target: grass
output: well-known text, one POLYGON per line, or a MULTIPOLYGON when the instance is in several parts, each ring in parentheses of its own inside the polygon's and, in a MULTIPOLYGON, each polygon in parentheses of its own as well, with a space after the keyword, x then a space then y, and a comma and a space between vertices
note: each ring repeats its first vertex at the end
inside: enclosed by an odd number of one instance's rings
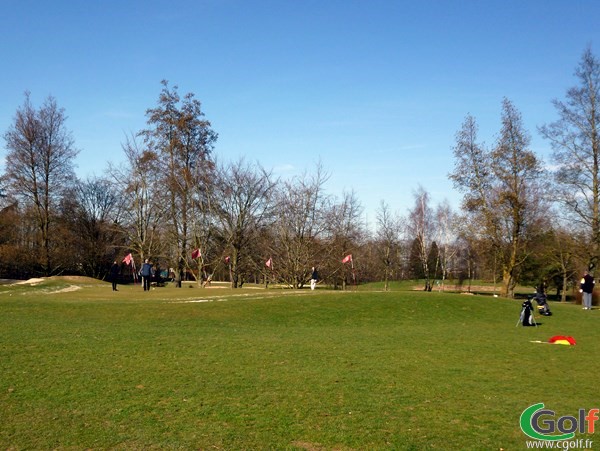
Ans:
POLYGON ((340 449, 478 449, 524 449, 526 439, 519 427, 519 416, 526 407, 542 401, 559 415, 575 415, 579 409, 598 408, 595 376, 600 370, 600 311, 585 312, 573 305, 551 304, 555 316, 538 318, 542 324, 536 328, 515 327, 521 302, 483 296, 414 292, 239 290, 165 287, 144 293, 138 284, 112 292, 108 283, 77 283, 78 291, 64 291, 74 283, 58 279, 35 286, 0 286, 0 447, 6 449, 340 449), (573 335, 579 343, 574 347, 530 343, 557 335, 573 335))

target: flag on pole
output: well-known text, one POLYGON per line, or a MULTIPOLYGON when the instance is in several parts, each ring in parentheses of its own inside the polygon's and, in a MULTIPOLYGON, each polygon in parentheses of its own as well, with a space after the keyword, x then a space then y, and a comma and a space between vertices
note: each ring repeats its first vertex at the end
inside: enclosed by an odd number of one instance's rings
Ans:
POLYGON ((265 263, 265 264, 268 268, 273 269, 273 265, 272 258, 269 258, 265 263))
POLYGON ((124 257, 122 261, 124 263, 127 265, 130 265, 133 259, 132 254, 130 253, 124 257))
POLYGON ((200 257, 201 255, 200 248, 193 250, 191 256, 192 259, 196 259, 200 257))
POLYGON ((352 262, 352 254, 348 254, 347 256, 343 258, 342 263, 352 262))

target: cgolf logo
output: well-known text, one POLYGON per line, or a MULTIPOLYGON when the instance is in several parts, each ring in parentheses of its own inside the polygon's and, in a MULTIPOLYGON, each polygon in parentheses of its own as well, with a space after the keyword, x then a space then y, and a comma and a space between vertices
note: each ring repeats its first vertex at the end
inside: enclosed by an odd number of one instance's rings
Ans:
POLYGON ((556 419, 554 410, 544 409, 544 403, 539 403, 526 408, 522 413, 520 417, 520 426, 522 431, 528 436, 536 440, 557 441, 563 441, 572 439, 575 435, 575 432, 593 434, 595 431, 595 423, 599 418, 600 409, 597 408, 591 409, 587 412, 583 409, 579 409, 577 417, 573 416, 562 416, 556 419))

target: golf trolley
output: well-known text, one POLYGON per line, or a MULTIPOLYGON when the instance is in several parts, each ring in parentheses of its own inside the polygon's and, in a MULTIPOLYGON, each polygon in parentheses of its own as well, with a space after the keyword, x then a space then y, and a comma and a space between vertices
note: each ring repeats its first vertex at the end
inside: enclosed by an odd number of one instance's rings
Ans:
POLYGON ((534 295, 529 297, 529 299, 533 299, 536 301, 538 309, 538 313, 544 316, 551 316, 552 314, 549 307, 546 294, 543 291, 539 290, 534 295))
POLYGON ((516 325, 517 328, 520 323, 523 326, 533 326, 538 327, 533 314, 534 310, 530 297, 527 300, 522 303, 522 307, 519 319, 516 325))

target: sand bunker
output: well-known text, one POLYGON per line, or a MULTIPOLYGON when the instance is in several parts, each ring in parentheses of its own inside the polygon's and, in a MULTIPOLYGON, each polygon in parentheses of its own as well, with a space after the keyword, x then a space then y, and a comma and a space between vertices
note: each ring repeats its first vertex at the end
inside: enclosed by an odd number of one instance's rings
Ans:
POLYGON ((51 293, 62 293, 76 291, 82 288, 82 287, 74 285, 70 285, 69 287, 66 287, 59 290, 54 291, 51 293))
MULTIPOLYGON (((76 285, 69 285, 69 286, 59 289, 54 290, 50 289, 50 290, 46 289, 39 292, 46 294, 51 294, 71 292, 76 291, 81 289, 83 287, 76 285)), ((24 285, 35 286, 41 284, 49 279, 43 278, 32 278, 27 280, 21 281, 17 281, 11 285, 24 285)))
POLYGON ((33 278, 23 281, 15 282, 14 285, 20 285, 24 284, 35 285, 42 283, 46 279, 40 278, 33 278))

